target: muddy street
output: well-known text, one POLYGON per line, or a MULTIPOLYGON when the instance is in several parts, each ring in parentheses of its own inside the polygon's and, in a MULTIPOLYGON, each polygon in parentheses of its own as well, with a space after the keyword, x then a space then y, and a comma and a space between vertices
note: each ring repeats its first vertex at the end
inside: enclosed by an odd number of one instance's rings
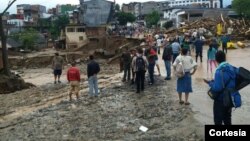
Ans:
MULTIPOLYGON (((147 85, 144 93, 138 94, 135 93, 135 88, 127 83, 121 83, 121 74, 117 74, 117 76, 113 76, 102 81, 107 83, 110 82, 109 86, 107 85, 101 89, 101 96, 97 98, 89 98, 83 88, 81 93, 81 97, 80 101, 68 102, 66 95, 58 104, 54 103, 50 103, 47 107, 41 107, 38 109, 32 111, 25 111, 29 113, 12 119, 6 118, 0 122, 0 132, 2 140, 88 140, 164 140, 171 140, 175 141, 186 140, 202 140, 203 134, 200 129, 204 128, 193 117, 193 112, 189 106, 181 105, 173 98, 174 87, 174 83, 168 83, 161 77, 157 78, 156 86, 151 86, 147 85), (146 133, 139 131, 139 127, 143 125, 149 129, 146 133), (192 122, 192 126, 188 125, 192 122), (181 137, 179 133, 183 133, 181 137)), ((52 90, 51 92, 67 91, 63 88, 59 90, 52 90)))
MULTIPOLYGON (((80 101, 68 102, 68 90, 69 86, 64 76, 68 66, 63 70, 62 84, 53 84, 53 76, 50 68, 28 69, 22 69, 20 75, 28 82, 35 84, 37 86, 32 88, 5 95, 0 95, 1 102, 0 103, 1 108, 0 113, 0 135, 2 140, 91 140, 95 141, 104 140, 158 140, 162 141, 171 140, 175 141, 188 140, 204 140, 204 125, 209 124, 213 124, 212 101, 206 94, 208 87, 203 83, 202 79, 207 77, 206 61, 202 63, 198 62, 198 70, 193 78, 193 93, 190 94, 190 101, 191 105, 188 106, 179 104, 176 89, 176 79, 173 75, 173 79, 169 81, 165 81, 165 70, 163 61, 160 59, 160 64, 162 76, 158 76, 156 72, 156 84, 152 86, 146 84, 146 88, 144 93, 136 94, 135 86, 121 82, 123 73, 119 73, 117 64, 108 65, 101 62, 102 73, 99 75, 100 97, 91 99, 88 95, 88 85, 86 79, 86 64, 79 64, 82 75, 81 90, 80 101), (147 132, 143 132, 139 130, 140 125, 148 128, 147 132)), ((243 102, 242 107, 233 111, 233 124, 248 124, 250 119, 249 114, 249 107, 250 99, 248 95, 249 86, 241 91, 243 102)), ((250 68, 248 61, 250 57, 249 54, 249 48, 228 51, 228 61, 234 65, 250 68)), ((203 55, 206 60, 206 48, 204 48, 203 55)), ((106 61, 98 60, 102 62, 106 61)))

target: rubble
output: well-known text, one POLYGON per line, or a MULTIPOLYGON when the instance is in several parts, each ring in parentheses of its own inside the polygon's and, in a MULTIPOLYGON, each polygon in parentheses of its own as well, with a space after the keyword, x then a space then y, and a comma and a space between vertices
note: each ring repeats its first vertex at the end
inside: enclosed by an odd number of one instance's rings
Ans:
MULTIPOLYGON (((118 87, 113 86, 112 84, 101 91, 100 97, 96 98, 89 98, 86 92, 81 96, 80 101, 71 102, 65 101, 52 105, 15 119, 6 118, 6 121, 0 121, 0 135, 2 140, 86 140, 128 140, 132 141, 141 140, 167 140, 171 139, 175 141, 192 139, 197 140, 201 140, 203 135, 202 130, 202 126, 193 117, 190 107, 178 104, 172 93, 174 90, 175 81, 168 83, 159 77, 157 77, 156 85, 153 87, 147 85, 144 93, 139 94, 135 94, 135 87, 130 85, 127 83, 118 87), (142 125, 148 128, 146 133, 141 132, 138 128, 142 125), (183 133, 181 137, 179 133, 183 133)), ((39 95, 48 97, 59 94, 66 90, 65 88, 61 89, 53 90, 44 95, 44 94, 37 93, 35 98, 37 99, 39 95)), ((33 94, 26 94, 30 96, 26 98, 27 102, 20 103, 26 105, 31 96, 37 92, 33 94)), ((6 105, 2 104, 6 114, 9 110, 6 105)), ((117 78, 108 78, 106 83, 113 79, 117 81, 117 78)), ((14 98, 14 95, 10 95, 11 100, 19 100, 14 98)), ((36 103, 36 105, 41 105, 42 100, 40 103, 36 103)), ((25 93, 30 93, 26 89, 25 93)), ((35 91, 40 89, 34 88, 35 91)))
POLYGON ((250 38, 250 20, 247 20, 243 18, 239 19, 235 19, 227 17, 228 18, 223 18, 221 15, 220 19, 204 18, 202 18, 192 22, 188 22, 186 23, 181 27, 177 29, 171 29, 166 31, 165 33, 173 33, 177 31, 180 32, 184 32, 187 30, 196 29, 200 27, 203 27, 211 32, 212 32, 213 35, 216 35, 216 27, 219 22, 222 21, 223 25, 223 33, 227 33, 227 28, 232 26, 233 30, 231 38, 237 40, 242 40, 246 38, 250 38))

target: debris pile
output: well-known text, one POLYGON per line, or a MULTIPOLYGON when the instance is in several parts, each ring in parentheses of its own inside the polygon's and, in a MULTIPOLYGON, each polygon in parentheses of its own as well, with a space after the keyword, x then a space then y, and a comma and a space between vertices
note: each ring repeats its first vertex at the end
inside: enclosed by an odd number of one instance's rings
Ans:
POLYGON ((165 32, 167 33, 171 33, 176 32, 176 30, 180 32, 184 32, 188 30, 196 29, 202 27, 209 31, 214 35, 216 35, 217 31, 217 26, 221 21, 222 25, 223 29, 222 28, 222 33, 227 34, 227 31, 230 26, 233 30, 232 33, 231 38, 235 40, 239 40, 250 39, 250 20, 247 20, 243 18, 238 19, 228 18, 230 17, 224 18, 222 16, 218 19, 206 18, 202 18, 195 21, 185 23, 183 26, 177 29, 171 29, 165 32))

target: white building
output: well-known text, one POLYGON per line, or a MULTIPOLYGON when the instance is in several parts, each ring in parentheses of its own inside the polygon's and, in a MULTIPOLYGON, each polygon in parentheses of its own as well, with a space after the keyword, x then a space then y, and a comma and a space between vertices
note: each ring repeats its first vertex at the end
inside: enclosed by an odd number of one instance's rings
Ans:
POLYGON ((169 0, 169 5, 170 7, 179 6, 184 6, 195 5, 199 5, 210 8, 220 8, 220 0, 169 0))
POLYGON ((14 25, 16 27, 23 27, 24 25, 24 20, 20 19, 9 19, 11 20, 7 20, 7 23, 10 25, 14 25))

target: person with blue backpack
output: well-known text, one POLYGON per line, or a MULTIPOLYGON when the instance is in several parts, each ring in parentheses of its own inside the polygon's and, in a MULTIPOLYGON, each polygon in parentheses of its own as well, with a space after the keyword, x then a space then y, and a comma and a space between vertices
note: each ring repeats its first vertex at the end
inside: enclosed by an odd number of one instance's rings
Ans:
POLYGON ((237 68, 233 66, 226 62, 226 56, 224 52, 222 51, 218 51, 215 56, 216 61, 218 64, 218 66, 216 70, 214 80, 209 81, 205 79, 204 80, 209 86, 214 100, 213 109, 214 121, 215 125, 223 125, 221 124, 227 125, 231 125, 232 123, 232 108, 241 106, 241 101, 239 92, 235 89, 236 85, 237 73, 237 68), (226 94, 229 94, 229 99, 231 99, 231 97, 237 98, 236 99, 233 104, 237 106, 227 106, 224 104, 229 103, 225 100, 228 95, 226 94), (224 90, 234 90, 232 91, 226 91, 224 90), (225 93, 228 92, 230 93, 225 93))

